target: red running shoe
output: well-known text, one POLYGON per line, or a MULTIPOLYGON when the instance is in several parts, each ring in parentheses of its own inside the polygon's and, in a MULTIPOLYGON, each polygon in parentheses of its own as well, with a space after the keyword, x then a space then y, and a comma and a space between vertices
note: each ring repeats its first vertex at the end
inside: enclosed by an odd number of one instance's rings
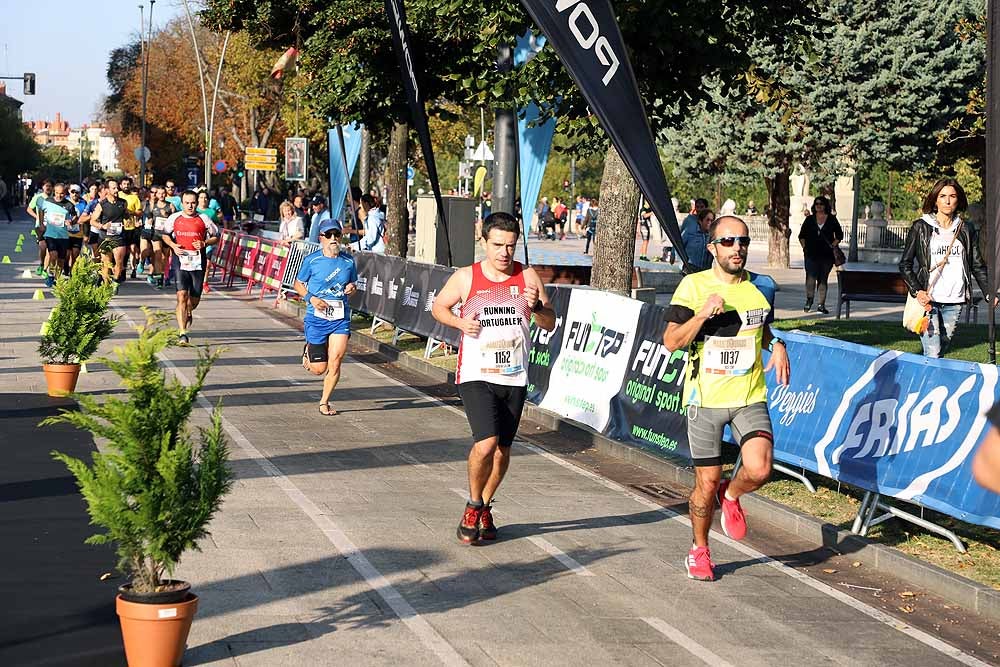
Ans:
POLYGON ((685 567, 689 578, 704 581, 714 581, 714 565, 711 559, 709 547, 692 547, 685 561, 685 567))
POLYGON ((457 537, 461 543, 470 545, 478 543, 480 537, 479 524, 480 517, 483 512, 484 507, 475 507, 467 503, 462 519, 457 529, 457 537))
POLYGON ((731 480, 725 480, 720 483, 718 494, 718 499, 722 510, 721 521, 723 532, 730 538, 738 541, 745 538, 747 530, 745 515, 738 499, 734 501, 726 498, 725 494, 730 484, 731 480))
POLYGON ((485 504, 480 512, 478 525, 479 529, 479 539, 484 540, 493 540, 497 539, 497 529, 494 523, 491 511, 491 504, 485 504))

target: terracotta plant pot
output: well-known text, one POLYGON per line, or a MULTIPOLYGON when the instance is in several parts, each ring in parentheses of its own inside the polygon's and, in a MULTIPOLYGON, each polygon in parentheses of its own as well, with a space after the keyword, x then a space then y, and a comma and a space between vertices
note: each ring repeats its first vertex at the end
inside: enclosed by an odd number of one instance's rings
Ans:
POLYGON ((64 397, 75 390, 81 368, 80 364, 43 364, 43 368, 47 384, 48 395, 54 397, 64 397))
POLYGON ((153 603, 131 602, 118 595, 116 599, 116 609, 120 622, 127 660, 129 667, 179 667, 181 663, 191 625, 197 609, 198 599, 196 595, 188 593, 184 601, 172 603, 153 603))

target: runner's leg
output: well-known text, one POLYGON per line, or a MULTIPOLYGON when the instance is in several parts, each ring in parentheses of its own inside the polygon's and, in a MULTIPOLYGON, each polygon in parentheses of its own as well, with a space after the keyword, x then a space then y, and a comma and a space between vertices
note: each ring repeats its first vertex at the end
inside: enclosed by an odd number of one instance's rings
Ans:
POLYGON ((113 249, 114 265, 114 280, 120 282, 124 282, 125 278, 125 268, 128 250, 128 245, 119 245, 113 249))
POLYGON ((693 540, 696 547, 708 547, 708 538, 715 510, 716 495, 721 479, 722 466, 695 466, 695 486, 689 498, 689 508, 693 534, 693 540))
POLYGON ((333 334, 329 337, 328 346, 328 353, 327 370, 324 379, 322 394, 320 404, 328 404, 331 396, 339 381, 341 373, 341 366, 343 358, 346 352, 349 336, 342 334, 333 334))

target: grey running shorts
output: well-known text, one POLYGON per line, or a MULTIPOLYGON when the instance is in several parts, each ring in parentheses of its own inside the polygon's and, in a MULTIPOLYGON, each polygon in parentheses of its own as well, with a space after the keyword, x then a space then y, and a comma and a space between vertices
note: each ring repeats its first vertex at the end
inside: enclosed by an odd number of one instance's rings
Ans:
POLYGON ((688 436, 692 459, 695 466, 721 466, 721 441, 725 425, 729 424, 734 438, 740 446, 754 437, 764 437, 773 443, 773 433, 766 402, 757 402, 744 407, 730 408, 708 408, 697 406, 688 406, 688 436))

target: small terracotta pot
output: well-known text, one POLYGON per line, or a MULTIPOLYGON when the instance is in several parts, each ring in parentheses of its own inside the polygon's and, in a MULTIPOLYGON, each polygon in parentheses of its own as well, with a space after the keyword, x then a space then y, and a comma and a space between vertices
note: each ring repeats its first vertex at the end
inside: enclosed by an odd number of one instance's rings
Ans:
POLYGON ((64 397, 75 390, 81 368, 81 364, 43 364, 43 368, 47 384, 48 395, 54 397, 64 397))
POLYGON ((177 603, 157 604, 130 602, 118 595, 116 599, 116 609, 120 622, 128 667, 180 667, 190 629, 197 608, 198 596, 189 593, 186 600, 177 603))

